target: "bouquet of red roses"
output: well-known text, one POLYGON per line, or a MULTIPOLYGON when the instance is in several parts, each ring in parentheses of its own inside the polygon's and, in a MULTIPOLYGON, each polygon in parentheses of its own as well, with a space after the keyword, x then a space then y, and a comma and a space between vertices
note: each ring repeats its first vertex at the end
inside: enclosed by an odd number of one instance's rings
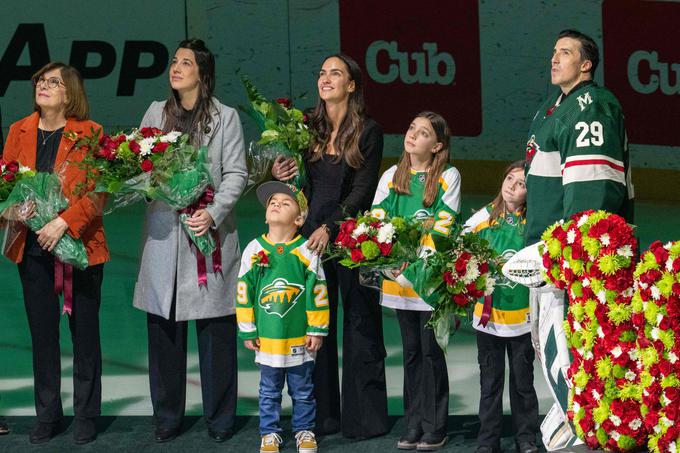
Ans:
POLYGON ((568 378, 572 385, 569 394, 568 416, 573 422, 576 433, 590 448, 617 451, 629 451, 638 449, 645 443, 647 436, 641 404, 642 388, 646 387, 637 343, 638 335, 633 306, 633 274, 637 244, 632 228, 619 216, 602 211, 591 210, 574 215, 567 221, 554 224, 543 233, 543 265, 547 271, 546 281, 566 290, 569 302, 565 331, 573 360, 568 371, 568 378))
POLYGON ((380 270, 396 268, 406 262, 411 262, 417 259, 422 237, 425 231, 422 222, 411 219, 396 217, 381 219, 367 213, 356 218, 350 218, 342 222, 330 256, 340 258, 339 264, 349 268, 362 267, 380 270))
MULTIPOLYGON (((165 134, 157 128, 148 127, 140 129, 135 129, 128 133, 119 133, 111 135, 101 135, 99 131, 78 141, 77 146, 87 146, 88 154, 78 165, 88 171, 88 180, 80 188, 86 187, 94 182, 94 192, 105 192, 111 194, 111 205, 107 212, 143 199, 160 200, 180 212, 183 221, 197 209, 207 206, 212 200, 214 194, 211 188, 212 180, 207 162, 207 148, 203 147, 198 148, 188 144, 189 136, 175 130, 165 134)), ((216 249, 216 240, 211 233, 198 237, 182 222, 185 232, 204 257, 213 254, 216 249)))

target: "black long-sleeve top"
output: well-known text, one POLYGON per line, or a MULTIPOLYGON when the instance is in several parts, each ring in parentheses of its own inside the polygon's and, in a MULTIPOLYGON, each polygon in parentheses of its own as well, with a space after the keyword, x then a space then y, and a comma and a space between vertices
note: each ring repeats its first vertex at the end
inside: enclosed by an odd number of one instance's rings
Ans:
POLYGON ((308 178, 308 182, 303 190, 309 201, 309 213, 306 221, 302 229, 303 234, 308 237, 315 230, 323 224, 327 226, 331 232, 330 239, 334 241, 339 229, 339 223, 348 216, 353 216, 370 208, 377 186, 379 178, 379 172, 383 151, 383 132, 380 126, 371 118, 366 118, 359 142, 359 149, 363 157, 364 161, 358 169, 351 168, 344 159, 338 163, 334 163, 328 156, 313 162, 305 161, 308 178))

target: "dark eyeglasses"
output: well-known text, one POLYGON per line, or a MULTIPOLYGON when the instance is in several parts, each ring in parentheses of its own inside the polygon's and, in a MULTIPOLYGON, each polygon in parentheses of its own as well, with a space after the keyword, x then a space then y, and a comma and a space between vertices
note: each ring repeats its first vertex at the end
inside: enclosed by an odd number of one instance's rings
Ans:
POLYGON ((51 77, 48 79, 43 78, 42 76, 33 82, 36 87, 41 85, 46 84, 49 89, 53 89, 59 87, 60 85, 64 85, 64 83, 57 77, 51 77))

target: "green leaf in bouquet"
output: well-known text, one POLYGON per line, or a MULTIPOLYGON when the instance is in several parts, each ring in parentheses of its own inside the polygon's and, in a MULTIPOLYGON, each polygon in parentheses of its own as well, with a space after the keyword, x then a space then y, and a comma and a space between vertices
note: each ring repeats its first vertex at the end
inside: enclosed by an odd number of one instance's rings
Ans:
POLYGON ((211 256, 216 249, 217 245, 213 236, 210 232, 197 237, 195 232, 191 230, 187 224, 185 223, 186 219, 190 217, 188 214, 180 214, 180 219, 183 229, 189 237, 191 241, 202 255, 206 257, 211 256))
POLYGON ((271 106, 272 112, 274 112, 276 116, 275 118, 278 118, 281 122, 286 123, 287 123, 291 121, 291 117, 286 109, 280 104, 276 102, 270 104, 271 106))
POLYGON ((442 350, 446 352, 449 341, 451 334, 451 326, 452 316, 446 310, 442 310, 444 311, 438 313, 438 315, 435 319, 433 313, 433 324, 432 326, 436 341, 442 350))

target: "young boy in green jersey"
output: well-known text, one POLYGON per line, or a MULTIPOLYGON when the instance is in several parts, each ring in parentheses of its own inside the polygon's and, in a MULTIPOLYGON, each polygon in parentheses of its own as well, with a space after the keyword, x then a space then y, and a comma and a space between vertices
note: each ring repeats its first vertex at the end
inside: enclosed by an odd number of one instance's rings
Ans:
POLYGON ((238 282, 236 310, 239 333, 246 348, 255 351, 255 360, 261 371, 259 398, 261 453, 278 452, 282 441, 279 421, 283 386, 286 381, 293 403, 292 429, 295 434, 298 451, 302 453, 317 453, 317 444, 313 433, 316 411, 312 379, 315 356, 328 332, 329 312, 326 282, 319 256, 308 249, 306 239, 297 233, 307 215, 307 203, 303 194, 293 186, 276 181, 261 184, 256 191, 259 200, 266 208, 267 233, 251 241, 243 252, 238 282))

